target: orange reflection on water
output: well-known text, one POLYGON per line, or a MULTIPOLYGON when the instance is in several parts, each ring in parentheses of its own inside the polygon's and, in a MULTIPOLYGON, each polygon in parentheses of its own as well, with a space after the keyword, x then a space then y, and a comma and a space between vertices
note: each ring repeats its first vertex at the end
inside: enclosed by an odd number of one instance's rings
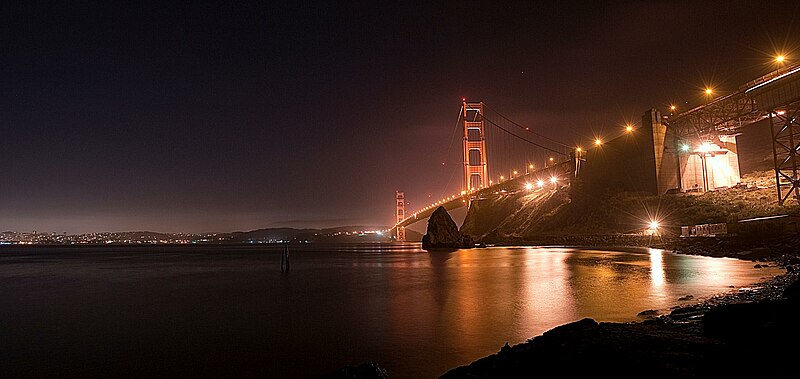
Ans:
POLYGON ((524 292, 522 298, 522 306, 520 330, 524 335, 533 336, 541 333, 547 329, 541 325, 556 325, 571 321, 577 317, 572 290, 569 280, 570 275, 566 261, 571 255, 570 250, 553 248, 546 249, 538 248, 528 248, 525 252, 526 265, 525 270, 524 292))
POLYGON ((665 273, 663 265, 663 251, 659 249, 655 249, 651 248, 648 252, 650 259, 650 275, 652 286, 655 288, 659 288, 663 287, 665 280, 665 273))

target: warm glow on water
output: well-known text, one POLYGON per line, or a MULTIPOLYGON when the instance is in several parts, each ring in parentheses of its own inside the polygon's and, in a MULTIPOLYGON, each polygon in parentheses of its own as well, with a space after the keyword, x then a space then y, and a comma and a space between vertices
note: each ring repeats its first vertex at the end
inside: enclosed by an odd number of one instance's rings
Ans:
POLYGON ((0 250, 0 342, 0 376, 30 367, 46 368, 51 373, 75 372, 90 375, 113 373, 148 376, 155 370, 166 370, 168 374, 255 374, 267 377, 308 377, 364 361, 378 361, 394 378, 434 377, 449 369, 495 352, 506 342, 516 344, 561 324, 589 316, 600 321, 631 321, 644 309, 667 309, 681 303, 678 298, 691 294, 697 299, 728 290, 730 285, 742 287, 782 272, 776 268, 754 269, 753 262, 679 255, 648 248, 627 252, 554 248, 496 248, 430 253, 420 252, 417 245, 309 245, 291 250, 292 272, 280 274, 280 248, 179 248, 31 250, 20 252, 0 250))

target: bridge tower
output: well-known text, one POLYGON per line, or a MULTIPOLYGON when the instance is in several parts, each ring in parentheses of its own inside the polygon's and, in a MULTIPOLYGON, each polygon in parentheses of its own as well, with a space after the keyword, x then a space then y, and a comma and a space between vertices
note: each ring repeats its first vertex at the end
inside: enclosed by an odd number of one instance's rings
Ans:
MULTIPOLYGON (((405 204, 404 191, 396 191, 396 223, 398 224, 405 219, 405 204)), ((396 241, 406 241, 405 227, 399 226, 396 229, 396 241)))
POLYGON ((463 190, 468 192, 473 189, 488 188, 488 176, 484 121, 484 102, 471 102, 463 101, 463 117, 464 123, 463 146, 464 167, 463 190))

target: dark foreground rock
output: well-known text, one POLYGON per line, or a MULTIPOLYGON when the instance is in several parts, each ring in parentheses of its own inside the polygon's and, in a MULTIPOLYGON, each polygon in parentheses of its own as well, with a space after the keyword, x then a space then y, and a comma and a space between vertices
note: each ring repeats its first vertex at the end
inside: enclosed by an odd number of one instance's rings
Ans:
POLYGON ((450 249, 475 248, 475 243, 471 236, 459 232, 457 225, 450 216, 444 207, 440 207, 436 209, 428 220, 427 233, 423 236, 422 243, 422 248, 427 250, 434 249, 450 249))
MULTIPOLYGON (((796 280, 797 275, 788 275, 763 286, 761 291, 726 295, 666 316, 638 323, 598 323, 591 319, 585 319, 553 329, 524 343, 510 347, 504 346, 498 353, 447 372, 441 378, 574 377, 666 377, 675 378, 718 377, 793 377, 796 373, 794 362, 800 330, 799 314, 800 300, 780 296, 783 289, 790 280, 796 280), (754 303, 740 303, 746 299, 755 299, 754 303)), ((786 295, 793 294, 793 289, 788 289, 786 295)))
POLYGON ((387 374, 386 370, 376 363, 368 362, 369 363, 364 363, 357 366, 350 366, 342 368, 333 373, 323 377, 323 379, 387 379, 387 374))

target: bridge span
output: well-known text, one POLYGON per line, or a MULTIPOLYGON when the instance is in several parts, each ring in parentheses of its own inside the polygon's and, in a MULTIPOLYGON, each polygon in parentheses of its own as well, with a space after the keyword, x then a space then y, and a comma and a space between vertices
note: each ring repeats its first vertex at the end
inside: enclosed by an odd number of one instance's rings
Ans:
POLYGON ((474 200, 495 197, 522 190, 534 191, 549 188, 560 188, 569 184, 575 176, 576 165, 574 159, 558 163, 546 168, 517 176, 485 188, 470 190, 441 199, 413 212, 407 217, 403 219, 391 228, 393 232, 405 227, 412 225, 417 222, 425 220, 440 206, 444 207, 447 211, 467 206, 474 200))
POLYGON ((777 201, 781 206, 790 196, 800 202, 800 71, 800 65, 781 67, 722 96, 713 97, 713 89, 705 89, 706 103, 681 112, 671 105, 667 116, 654 109, 647 111, 638 127, 628 124, 616 137, 605 141, 598 137, 585 150, 580 146, 568 146, 511 120, 480 102, 463 101, 458 123, 462 132, 463 164, 462 190, 411 212, 405 212, 405 200, 398 197, 396 223, 390 230, 404 237, 404 228, 428 218, 440 205, 449 210, 467 206, 475 199, 488 198, 522 190, 535 190, 549 186, 566 186, 577 178, 592 188, 617 186, 625 190, 644 190, 658 195, 674 191, 707 191, 737 184, 740 179, 736 141, 743 127, 768 119, 772 146, 777 201))

